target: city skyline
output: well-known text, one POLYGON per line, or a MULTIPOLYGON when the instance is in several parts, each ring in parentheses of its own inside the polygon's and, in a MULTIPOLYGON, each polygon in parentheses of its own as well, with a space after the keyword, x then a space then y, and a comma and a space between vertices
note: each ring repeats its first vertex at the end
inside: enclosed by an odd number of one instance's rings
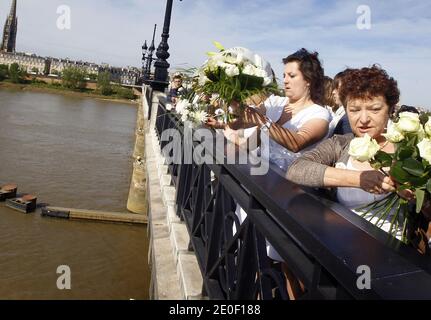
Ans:
MULTIPOLYGON (((370 29, 359 29, 357 23, 363 14, 360 8, 362 1, 328 1, 323 4, 314 0, 296 1, 237 1, 233 3, 226 1, 174 0, 169 45, 171 70, 182 67, 188 68, 199 66, 205 59, 205 52, 214 50, 212 41, 217 40, 226 47, 244 46, 261 55, 270 62, 278 78, 282 78, 282 58, 302 47, 318 51, 326 72, 331 77, 346 67, 362 67, 377 63, 387 70, 390 75, 397 79, 402 93, 401 103, 430 107, 431 95, 427 87, 427 75, 431 70, 428 61, 431 57, 431 5, 426 1, 369 1, 367 5, 370 12, 370 29)), ((116 65, 141 66, 141 46, 145 40, 150 41, 154 24, 158 24, 155 43, 159 45, 166 1, 134 0, 123 1, 111 0, 100 0, 89 3, 82 0, 67 1, 51 0, 43 1, 27 0, 23 2, 18 1, 18 15, 20 23, 16 46, 17 51, 34 53, 44 56, 53 56, 116 65), (59 30, 55 24, 59 16, 57 10, 60 5, 69 5, 71 12, 71 30, 59 30)), ((2 1, 0 5, 0 20, 3 25, 12 1, 2 1)))

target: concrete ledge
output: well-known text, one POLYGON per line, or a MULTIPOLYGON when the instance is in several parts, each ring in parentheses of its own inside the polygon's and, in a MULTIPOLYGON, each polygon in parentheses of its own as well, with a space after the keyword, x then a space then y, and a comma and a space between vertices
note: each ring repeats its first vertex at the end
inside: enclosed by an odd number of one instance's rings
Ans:
POLYGON ((154 298, 163 300, 166 299, 171 300, 175 300, 182 299, 182 295, 181 288, 178 284, 178 276, 175 270, 175 265, 172 259, 172 253, 169 241, 165 238, 162 238, 153 240, 153 252, 155 264, 153 265, 153 269, 156 270, 155 277, 156 282, 157 286, 157 296, 154 298))
POLYGON ((165 174, 160 177, 160 181, 161 187, 163 186, 167 186, 171 185, 172 181, 172 179, 171 175, 167 174, 165 174))
POLYGON ((202 289, 203 283, 200 270, 196 259, 195 255, 190 253, 186 254, 181 253, 178 258, 177 268, 180 278, 180 283, 184 299, 189 300, 197 300, 203 299, 202 294, 202 289))
POLYGON ((177 223, 181 223, 181 219, 177 216, 176 211, 176 207, 174 206, 168 206, 167 217, 167 222, 168 226, 172 227, 172 224, 177 223))
POLYGON ((163 186, 162 191, 163 195, 163 199, 166 207, 170 205, 175 205, 176 190, 174 186, 163 186))
POLYGON ((178 256, 182 253, 187 253, 188 251, 188 246, 190 238, 189 237, 187 229, 185 225, 186 224, 179 223, 175 223, 171 225, 170 232, 170 237, 171 243, 173 250, 174 258, 176 265, 178 262, 178 256))
MULTIPOLYGON (((149 217, 148 228, 150 236, 150 248, 148 257, 151 268, 151 276, 150 295, 151 299, 204 299, 201 295, 202 285, 202 278, 196 258, 193 253, 188 252, 189 236, 186 226, 176 214, 176 190, 172 183, 172 179, 169 174, 165 159, 161 154, 158 138, 154 128, 155 118, 155 111, 151 117, 151 122, 145 121, 145 152, 147 183, 147 197, 149 201, 149 217)), ((157 107, 159 94, 155 94, 152 103, 147 102, 147 106, 157 107)))

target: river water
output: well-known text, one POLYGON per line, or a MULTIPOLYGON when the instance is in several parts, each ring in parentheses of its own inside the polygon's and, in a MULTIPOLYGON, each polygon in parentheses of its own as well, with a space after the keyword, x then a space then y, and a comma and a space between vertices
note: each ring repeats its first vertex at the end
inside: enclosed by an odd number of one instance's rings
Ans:
MULTIPOLYGON (((137 106, 85 98, 1 88, 0 93, 0 184, 12 182, 18 184, 18 192, 36 194, 39 202, 55 206, 125 212, 132 169, 132 155, 137 106)), ((147 251, 148 241, 145 227, 133 225, 61 220, 50 218, 42 218, 38 212, 27 215, 8 209, 0 202, 0 299, 148 299, 149 273, 147 262, 147 251), (62 265, 69 266, 71 273, 71 290, 61 290, 57 289, 57 268, 62 265)))

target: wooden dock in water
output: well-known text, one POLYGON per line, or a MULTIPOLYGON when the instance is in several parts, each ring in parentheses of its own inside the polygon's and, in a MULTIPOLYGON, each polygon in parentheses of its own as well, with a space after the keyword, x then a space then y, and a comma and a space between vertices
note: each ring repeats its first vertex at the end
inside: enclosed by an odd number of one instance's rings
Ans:
POLYGON ((42 209, 42 215, 46 216, 69 219, 86 220, 104 221, 111 222, 117 222, 139 224, 145 224, 149 221, 146 215, 129 213, 101 211, 97 210, 78 209, 70 208, 48 206, 42 209))

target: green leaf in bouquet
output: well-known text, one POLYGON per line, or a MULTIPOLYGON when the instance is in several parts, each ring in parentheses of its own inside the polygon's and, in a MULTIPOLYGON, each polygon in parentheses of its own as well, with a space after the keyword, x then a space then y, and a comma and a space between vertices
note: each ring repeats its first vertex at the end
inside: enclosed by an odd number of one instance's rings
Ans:
POLYGON ((412 176, 410 179, 409 184, 414 187, 416 188, 420 188, 425 187, 426 184, 428 180, 428 177, 425 175, 421 177, 416 177, 412 176))
POLYGON ((427 182, 426 186, 426 190, 430 193, 431 193, 431 180, 430 178, 427 182))
POLYGON ((428 122, 429 118, 429 114, 427 113, 421 113, 419 117, 421 124, 424 125, 428 122))
POLYGON ((380 163, 381 165, 381 167, 389 167, 392 165, 393 157, 389 154, 383 151, 379 150, 374 157, 374 160, 380 163))
POLYGON ((398 160, 402 160, 406 159, 410 157, 414 154, 415 150, 415 147, 406 145, 402 145, 397 149, 396 154, 396 159, 398 160))
POLYGON ((261 77, 254 76, 245 74, 240 74, 238 77, 241 83, 241 89, 244 90, 250 89, 261 88, 263 84, 264 79, 261 77))
POLYGON ((419 177, 423 175, 424 173, 424 168, 421 162, 415 159, 411 158, 408 158, 403 161, 403 163, 402 168, 409 173, 415 176, 419 177))
POLYGON ((402 168, 402 162, 398 161, 400 162, 396 162, 391 168, 390 171, 390 175, 398 182, 402 184, 409 182, 412 177, 411 175, 402 168))
POLYGON ((217 49, 219 49, 221 51, 225 51, 225 49, 221 44, 220 42, 214 41, 213 42, 213 43, 217 49))
POLYGON ((415 190, 416 202, 416 213, 419 213, 421 211, 423 204, 425 196, 425 190, 421 189, 417 189, 415 190))

